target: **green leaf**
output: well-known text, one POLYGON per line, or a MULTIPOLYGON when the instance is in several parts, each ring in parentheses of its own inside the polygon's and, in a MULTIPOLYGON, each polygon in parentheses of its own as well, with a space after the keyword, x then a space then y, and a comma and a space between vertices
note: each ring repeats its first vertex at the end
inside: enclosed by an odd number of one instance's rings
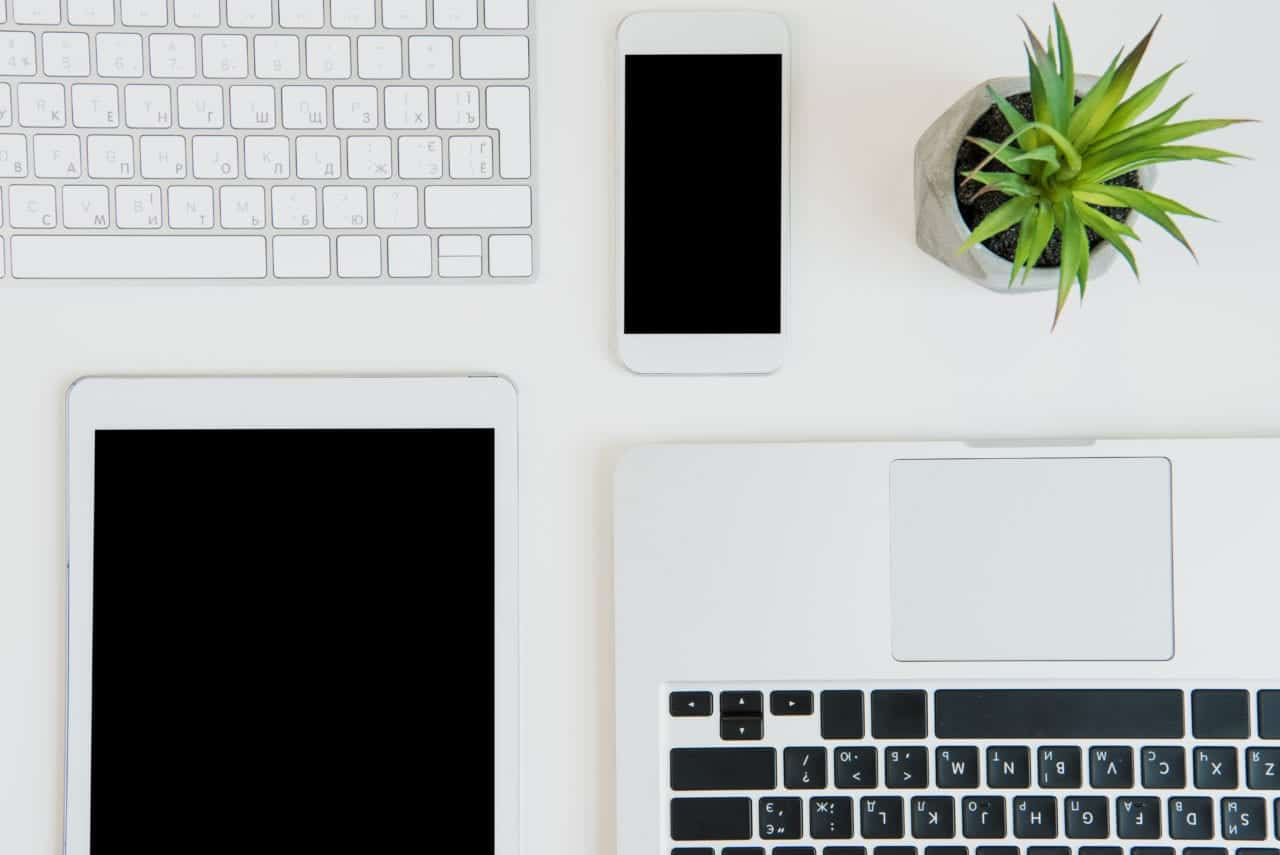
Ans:
POLYGON ((1122 53, 1117 53, 1103 75, 1098 79, 1073 110, 1068 131, 1068 137, 1074 142, 1080 138, 1083 129, 1099 108, 1114 79, 1122 53))
POLYGON ((1043 162, 1052 169, 1041 177, 1046 177, 1059 169, 1060 165, 1058 157, 1058 151, 1053 145, 1046 145, 1038 148, 1016 154, 1006 160, 1002 160, 1005 164, 1016 171, 1018 166, 1024 166, 1028 162, 1043 162))
MULTIPOLYGON (((965 173, 966 177, 985 186, 988 192, 997 191, 1014 196, 1025 196, 1040 195, 1040 191, 1027 182, 1022 176, 1008 172, 973 172, 965 173)), ((968 199, 975 199, 983 193, 976 193, 968 199)))
POLYGON ((1128 56, 1123 60, 1099 105, 1080 132, 1076 140, 1079 145, 1086 146, 1094 139, 1111 118, 1124 97, 1143 58, 1161 19, 1158 18, 1152 28, 1128 56))
POLYGON ((1082 167, 1082 160, 1080 155, 1071 143, 1055 128, 1037 121, 1029 123, 1020 131, 1016 131, 1003 141, 996 151, 991 154, 981 163, 977 166, 975 171, 984 169, 991 161, 999 158, 1019 137, 1037 130, 1047 135, 1067 159, 1068 165, 1073 173, 1078 173, 1082 167))
POLYGON ((1062 256, 1059 273, 1058 301, 1053 324, 1054 329, 1060 318, 1067 299, 1079 273, 1083 257, 1087 254, 1087 240, 1082 243, 1083 230, 1071 204, 1065 203, 1060 206, 1059 225, 1062 236, 1062 256))
POLYGON ((1097 162, 1123 156, 1132 152, 1153 148, 1211 131, 1250 121, 1235 119, 1207 119, 1171 124, 1149 130, 1135 136, 1119 144, 1100 150, 1092 151, 1085 161, 1085 169, 1089 169, 1097 162))
POLYGON ((1058 39, 1059 67, 1064 86, 1069 98, 1074 102, 1075 80, 1074 59, 1066 27, 1056 2, 1053 7, 1058 39))
POLYGON ((975 137, 966 137, 965 139, 981 148, 989 154, 994 155, 996 160, 1021 175, 1029 175, 1031 170, 1027 164, 1021 161, 1010 162, 1023 153, 1022 149, 1012 146, 1003 149, 1000 144, 986 139, 975 137))
POLYGON ((1037 105, 1037 120, 1050 124, 1064 134, 1069 126, 1071 106, 1074 102, 1074 92, 1068 92, 1056 66, 1054 58, 1045 48, 1024 20, 1033 59, 1032 65, 1036 72, 1033 76, 1033 100, 1035 91, 1035 78, 1039 77, 1043 100, 1046 113, 1042 116, 1037 105))
POLYGON ((1170 204, 1179 204, 1165 198, 1157 196, 1147 191, 1109 185, 1093 185, 1076 191, 1077 198, 1087 202, 1089 198, 1108 198, 1114 201, 1105 204, 1117 204, 1131 209, 1155 223, 1179 242, 1195 257, 1195 253, 1182 232, 1166 212, 1166 206, 1170 204))
POLYGON ((1121 156, 1081 172, 1076 178, 1076 183, 1102 183, 1149 165, 1171 162, 1202 161, 1220 164, 1231 158, 1248 159, 1241 155, 1216 149, 1191 146, 1162 146, 1121 156))
POLYGON ((1130 227, 1115 220, 1078 199, 1074 202, 1077 215, 1085 225, 1092 229, 1115 248, 1125 259, 1133 271, 1136 278, 1141 278, 1133 252, 1124 240, 1126 236, 1136 240, 1140 240, 1130 227))
POLYGON ((1102 152, 1109 148, 1129 141, 1143 134, 1167 125, 1186 103, 1190 100, 1191 96, 1187 96, 1162 113, 1145 122, 1127 128, 1109 136, 1097 138, 1090 147, 1090 155, 1102 152))
POLYGON ((1012 131, 1017 132, 1023 129, 1028 121, 1019 111, 1010 104, 1008 100, 995 91, 992 87, 988 86, 987 90, 989 95, 1011 127, 1012 131))
POLYGON ((1034 233, 1028 254, 1023 279, 1024 285, 1030 275, 1031 271, 1040 260, 1051 239, 1055 225, 1054 208, 1048 201, 1042 200, 1038 203, 1037 218, 1034 228, 1034 233))
POLYGON ((1030 208, 1022 219, 1019 229, 1019 236, 1014 259, 1011 269, 1008 287, 1012 288, 1016 280, 1019 271, 1025 264, 1030 249, 1030 245, 1034 237, 1032 233, 1038 210, 1037 208, 1030 208))
POLYGON ((957 255, 965 253, 980 243, 1006 230, 1019 222, 1029 209, 1036 205, 1037 199, 1028 197, 1017 197, 1009 201, 986 216, 972 232, 968 240, 956 251, 957 255))
POLYGON ((1156 194, 1150 191, 1111 185, 1083 185, 1072 189, 1072 193, 1075 198, 1087 203, 1109 207, 1134 207, 1126 201, 1134 194, 1140 194, 1167 213, 1211 221, 1211 218, 1189 208, 1173 199, 1156 194))
POLYGON ((1136 93, 1117 108, 1111 117, 1098 133, 1099 138, 1110 136, 1121 131, 1153 105, 1162 93, 1171 76, 1182 67, 1181 63, 1136 93))

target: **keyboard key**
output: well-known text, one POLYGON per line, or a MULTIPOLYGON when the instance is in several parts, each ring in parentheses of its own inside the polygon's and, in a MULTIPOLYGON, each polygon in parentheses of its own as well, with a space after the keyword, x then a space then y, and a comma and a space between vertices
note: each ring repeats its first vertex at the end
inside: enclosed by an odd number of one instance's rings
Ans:
POLYGON ((383 26, 389 29, 424 29, 427 25, 427 0, 382 0, 382 14, 383 26))
POLYGON ((776 716, 805 716, 812 715, 814 699, 812 691, 775 691, 770 694, 770 712, 776 716))
MULTIPOLYGON (((741 717, 723 716, 720 723, 721 739, 728 741, 757 741, 763 739, 763 720, 759 717, 741 717)), ((447 262, 455 256, 447 256, 442 245, 441 256, 441 273, 445 276, 479 276, 480 257, 478 252, 473 256, 463 256, 475 259, 474 272, 470 273, 451 271, 447 262)), ((385 188, 375 188, 375 192, 379 189, 385 188)))
POLYGON ((492 29, 523 29, 529 26, 528 0, 484 0, 484 27, 492 29))
POLYGON ((37 134, 32 137, 33 149, 33 164, 35 175, 40 178, 72 179, 80 177, 82 173, 79 136, 66 134, 37 134))
POLYGON ((107 187, 95 186, 63 186, 63 224, 69 228, 106 228, 109 224, 109 193, 107 187))
POLYGON ((814 847, 804 846, 775 846, 772 851, 774 855, 816 855, 816 851, 814 847))
POLYGON ((1130 848, 1130 855, 1177 855, 1177 851, 1172 847, 1150 846, 1140 846, 1130 848))
POLYGON ((1194 750, 1195 762, 1195 786, 1199 789, 1236 789, 1239 779, 1237 753, 1235 747, 1199 747, 1194 750))
POLYGON ((527 79, 529 75, 529 39, 524 36, 464 36, 458 39, 460 77, 470 80, 510 80, 527 79))
POLYGON ((1131 789, 1134 785, 1133 750, 1126 746, 1092 747, 1089 752, 1090 764, 1090 785, 1096 789, 1131 789))
POLYGON ((332 24, 334 28, 345 29, 367 29, 375 26, 375 5, 374 0, 332 0, 330 7, 332 24))
POLYGON ((1250 704, 1248 692, 1239 690, 1201 690, 1192 692, 1193 735, 1198 739, 1246 739, 1250 737, 1250 704))
POLYGON ((1030 757, 1029 748, 1020 746, 997 746, 987 748, 987 775, 988 785, 994 789, 1025 789, 1030 787, 1030 757))
POLYGON ((883 846, 876 846, 873 851, 875 855, 917 855, 917 848, 913 846, 899 845, 887 845, 883 846))
POLYGON ((1082 786, 1081 749, 1073 746, 1054 746, 1041 748, 1038 752, 1039 780, 1040 786, 1045 789, 1076 789, 1082 786))
POLYGON ((1123 847, 1115 846, 1102 846, 1094 845, 1092 846, 1081 846, 1078 850, 1078 855, 1124 855, 1124 851, 1123 847))
POLYGON ((866 839, 899 839, 904 836, 903 799, 898 796, 882 796, 861 798, 860 809, 861 836, 866 839))
POLYGON ((1248 788, 1256 790, 1280 790, 1280 748, 1251 748, 1246 751, 1247 763, 1247 776, 1248 788))
MULTIPOLYGON (((713 696, 711 692, 703 691, 680 691, 669 693, 669 714, 674 717, 703 717, 712 715, 713 696)), ((328 188, 326 188, 326 216, 328 209, 328 188)), ((364 188, 359 188, 362 192, 364 188)), ((326 221, 326 226, 330 225, 326 221)))
POLYGON ((1261 841, 1266 839, 1266 815, 1267 807, 1266 800, 1261 798, 1228 798, 1221 801, 1221 815, 1222 837, 1230 841, 1261 841))
POLYGON ((133 177, 136 169, 133 151, 133 137, 118 135, 89 135, 87 144, 88 158, 88 173, 90 177, 104 179, 125 179, 133 177))
POLYGON ((670 759, 670 788, 679 791, 756 790, 773 790, 777 782, 777 761, 776 750, 772 748, 684 748, 671 750, 670 759))
POLYGON ((1065 818, 1066 836, 1071 839, 1104 839, 1110 836, 1109 821, 1109 805, 1106 797, 1070 797, 1065 800, 1065 818))
POLYGON ((1214 836, 1213 803, 1210 798, 1200 797, 1174 797, 1169 800, 1169 836, 1176 840, 1209 840, 1214 836))
POLYGON ((159 78, 193 78, 196 72, 196 53, 194 36, 189 34, 157 34, 148 35, 148 41, 151 76, 159 78))
POLYGON ((499 173, 502 178, 527 179, 531 174, 531 136, 530 95, 528 87, 493 86, 486 88, 486 125, 499 133, 499 173))
POLYGON ((375 235, 341 235, 336 238, 337 268, 337 275, 342 278, 375 278, 381 275, 381 239, 375 235))
POLYGON ((1229 855, 1228 849, 1224 847, 1185 847, 1183 850, 1183 855, 1229 855))
POLYGON ((927 693, 923 691, 872 691, 871 696, 871 724, 873 737, 879 739, 924 739, 927 735, 927 693))
POLYGON ((44 32, 42 36, 43 69, 46 76, 55 77, 82 77, 89 75, 90 61, 89 35, 82 33, 70 33, 44 32))
POLYGON ((798 839, 803 836, 803 800, 799 798, 783 797, 760 798, 759 805, 759 836, 763 839, 798 839))
POLYGON ((1259 734, 1261 738, 1280 740, 1280 690, 1268 690, 1258 692, 1258 708, 1259 734))
POLYGON ((408 39, 409 77, 416 80, 426 79, 441 80, 451 79, 453 75, 452 38, 445 36, 412 36, 408 39))
POLYGON ((989 845, 985 846, 979 846, 975 848, 975 855, 1019 855, 1019 850, 1017 846, 998 846, 989 845))
POLYGON ((220 22, 219 0, 174 0, 174 21, 177 26, 184 27, 217 27, 220 22))
MULTIPOLYGON (((1026 849, 1027 855, 1072 855, 1072 848, 1063 846, 1031 846, 1026 849)), ((1171 849, 1168 855, 1177 855, 1171 849)))
POLYGON ((259 35, 254 37, 254 71, 257 78, 270 79, 293 79, 299 76, 300 66, 298 37, 291 35, 259 35))
POLYGON ((820 721, 822 739, 862 739, 865 733, 864 714, 864 694, 860 691, 838 691, 831 690, 820 693, 820 721))
POLYGON ((1052 797, 1015 797, 1012 803, 1014 836, 1020 839, 1055 839, 1058 835, 1057 812, 1057 800, 1052 797))
POLYGON ((78 26, 111 26, 114 22, 114 3, 110 0, 67 0, 67 19, 70 24, 78 26))
POLYGON ((480 96, 478 87, 468 86, 448 86, 442 85, 436 87, 436 123, 440 129, 474 129, 479 127, 480 96))
POLYGON ((265 206, 265 188, 248 186, 222 186, 219 192, 221 223, 224 228, 239 229, 262 228, 266 223, 265 206))
POLYGON ((976 789, 979 785, 979 770, 978 749, 974 747, 943 746, 936 749, 937 785, 946 789, 976 789))
POLYGON ((154 27, 164 27, 167 22, 167 3, 163 0, 121 0, 121 22, 127 26, 154 27))
POLYGON ((323 0, 278 0, 280 26, 292 28, 319 28, 324 26, 324 5, 323 0))
POLYGON ((430 244, 430 238, 424 235, 392 235, 387 238, 388 252, 388 275, 394 278, 421 278, 430 277, 432 270, 430 244))
POLYGON ((402 77, 401 53, 401 39, 397 36, 358 36, 357 41, 357 73, 360 78, 368 80, 373 79, 394 80, 402 77))
POLYGON ((756 691, 726 691, 720 693, 720 711, 723 716, 763 716, 763 693, 756 691))
POLYGON ((954 802, 953 797, 915 797, 911 801, 912 835, 918 839, 950 839, 955 837, 954 802))
POLYGON ((141 36, 137 34, 119 33, 100 33, 95 36, 97 68, 99 76, 106 78, 140 78, 143 74, 143 45, 141 36))
MULTIPOLYGON (((765 855, 765 847, 737 846, 726 847, 721 850, 723 855, 765 855)), ((708 850, 713 855, 715 850, 708 850)))
POLYGON ((671 804, 671 832, 673 841, 685 841, 748 840, 752 835, 751 800, 745 797, 735 798, 675 798, 671 804))
POLYGON ((119 100, 118 90, 114 84, 75 84, 71 86, 72 100, 72 122, 78 128, 114 128, 120 125, 119 100))
POLYGON ((343 35, 308 35, 305 41, 307 77, 314 79, 348 79, 351 75, 351 52, 350 37, 343 35))
POLYGON ((282 185, 271 188, 272 224, 276 229, 305 229, 314 228, 317 223, 317 204, 316 189, 310 186, 282 185))
POLYGON ((169 200, 169 226, 174 229, 211 229, 214 225, 214 195, 212 187, 182 186, 169 186, 168 196, 169 200))
POLYGON ((66 109, 64 88, 62 84, 28 83, 18 83, 17 114, 18 124, 25 127, 44 128, 59 128, 66 126, 66 109))
MULTIPOLYGON (((676 847, 671 850, 671 855, 715 855, 715 850, 710 847, 676 847)), ((763 855, 763 850, 760 850, 760 855, 763 855)))
POLYGON ((935 693, 936 736, 943 739, 1107 739, 1178 739, 1184 736, 1183 692, 1176 690, 940 690, 935 693))
POLYGON ((843 789, 873 789, 877 787, 877 753, 874 748, 848 747, 839 747, 834 754, 835 787, 843 789))
POLYGON ((1143 787, 1150 789, 1181 789, 1186 787, 1186 760, 1184 748, 1165 745, 1164 747, 1144 747, 1141 752, 1143 763, 1143 787))
POLYGON ((968 847, 964 846, 942 845, 932 845, 925 847, 924 851, 925 855, 969 855, 968 847))
POLYGON ((13 17, 16 24, 35 24, 40 25, 61 23, 60 3, 56 0, 13 0, 13 17))
POLYGON ((272 23, 272 0, 227 0, 227 22, 230 27, 245 28, 263 28, 270 27, 272 23))
POLYGON ((475 0, 433 0, 433 11, 434 27, 441 29, 473 29, 478 26, 477 5, 475 0))
MULTIPOLYGON (((56 212, 56 192, 54 186, 44 185, 20 185, 9 188, 9 203, 10 225, 16 228, 26 228, 41 229, 53 228, 57 225, 56 212)), ((25 260, 19 250, 19 243, 23 238, 14 236, 13 241, 13 257, 12 264, 13 276, 22 278, 25 260)))
POLYGON ((123 229, 159 229, 162 224, 162 195, 160 187, 150 186, 116 186, 116 224, 123 229))
POLYGON ((1150 797, 1126 797, 1116 799, 1116 816, 1117 836, 1126 840, 1152 840, 1160 838, 1162 829, 1160 813, 1161 807, 1159 799, 1150 797))
MULTIPOLYGON (((481 237, 477 235, 445 235, 440 237, 438 242, 439 270, 441 276, 447 278, 476 277, 481 276, 481 237)), ((739 720, 748 723, 758 732, 762 726, 762 718, 754 716, 739 720)), ((722 737, 724 732, 724 725, 722 721, 722 737)))
POLYGON ((283 127, 287 129, 314 130, 327 128, 327 94, 323 86, 288 85, 281 88, 281 114, 283 127))
POLYGON ((788 789, 826 789, 826 749, 820 748, 786 748, 784 752, 784 786, 788 789))
MULTIPOLYGON (((428 126, 430 95, 429 89, 424 86, 386 86, 384 90, 384 123, 389 129, 406 130, 425 130, 428 126)), ((489 177, 488 173, 480 177, 489 177)))
POLYGON ((248 42, 243 35, 203 35, 201 41, 203 74, 208 79, 236 79, 248 77, 248 42))
POLYGON ((261 278, 266 275, 266 248, 264 239, 258 236, 100 235, 59 235, 21 236, 11 238, 13 275, 17 278, 46 279, 212 279, 261 278))
POLYGON ((972 796, 963 798, 961 803, 962 821, 964 836, 970 839, 997 839, 1006 837, 1005 797, 999 796, 972 796))
POLYGON ((809 800, 809 822, 810 836, 815 839, 823 840, 830 839, 850 839, 853 835, 852 799, 848 797, 814 797, 809 800))
POLYGON ((484 180, 493 176, 493 145, 490 137, 454 136, 449 139, 449 169, 451 178, 469 180, 484 180))
POLYGON ((891 747, 885 749, 885 778, 887 787, 895 789, 922 789, 928 787, 928 751, 922 747, 891 747))

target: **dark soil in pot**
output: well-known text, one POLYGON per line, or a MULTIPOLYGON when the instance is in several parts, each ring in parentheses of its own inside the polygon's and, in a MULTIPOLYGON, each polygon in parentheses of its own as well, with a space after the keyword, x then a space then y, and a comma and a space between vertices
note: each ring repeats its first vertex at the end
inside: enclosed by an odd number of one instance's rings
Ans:
MULTIPOLYGON (((983 187, 972 182, 962 188, 965 173, 979 166, 988 155, 983 149, 966 140, 961 144, 957 158, 955 183, 957 203, 963 220, 970 229, 974 228, 990 213, 1006 202, 1011 197, 997 190, 975 199, 971 198, 983 187)), ((1002 142, 1012 133, 1012 128, 996 106, 992 105, 969 130, 967 136, 1002 142)), ((1021 227, 1015 226, 983 242, 990 251, 1010 262, 1014 260, 1021 227)), ((1061 262, 1061 233, 1056 229, 1037 266, 1041 268, 1057 268, 1061 262)), ((1033 120, 1033 105, 1029 92, 1008 97, 1010 104, 1029 120, 1033 120)), ((1141 187, 1138 172, 1131 172, 1108 181, 1112 185, 1137 188, 1141 187)), ((1100 211, 1119 222, 1126 222, 1131 209, 1099 207, 1100 211)), ((1103 241, 1101 237, 1089 228, 1087 232, 1091 251, 1103 241)), ((992 172, 1010 171, 1002 164, 993 160, 983 170, 992 172)))

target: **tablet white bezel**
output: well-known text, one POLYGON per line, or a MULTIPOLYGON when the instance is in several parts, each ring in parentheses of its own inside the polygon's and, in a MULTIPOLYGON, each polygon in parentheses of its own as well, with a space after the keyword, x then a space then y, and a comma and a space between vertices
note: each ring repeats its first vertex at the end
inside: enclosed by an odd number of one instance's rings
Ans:
POLYGON ((439 378, 88 378, 74 384, 68 394, 68 574, 67 713, 64 855, 89 855, 92 658, 94 434, 100 429, 492 428, 495 432, 495 677, 494 852, 498 855, 516 855, 519 850, 520 794, 519 690, 517 415, 515 387, 501 377, 445 377, 439 378))

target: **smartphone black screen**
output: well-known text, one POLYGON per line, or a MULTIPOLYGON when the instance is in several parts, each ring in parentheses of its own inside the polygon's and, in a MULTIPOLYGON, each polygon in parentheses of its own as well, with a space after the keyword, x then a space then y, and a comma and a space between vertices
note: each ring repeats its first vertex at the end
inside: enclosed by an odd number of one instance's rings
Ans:
POLYGON ((628 55, 625 59, 625 261, 624 332, 628 334, 781 334, 782 256, 783 57, 777 54, 681 55, 628 55))

